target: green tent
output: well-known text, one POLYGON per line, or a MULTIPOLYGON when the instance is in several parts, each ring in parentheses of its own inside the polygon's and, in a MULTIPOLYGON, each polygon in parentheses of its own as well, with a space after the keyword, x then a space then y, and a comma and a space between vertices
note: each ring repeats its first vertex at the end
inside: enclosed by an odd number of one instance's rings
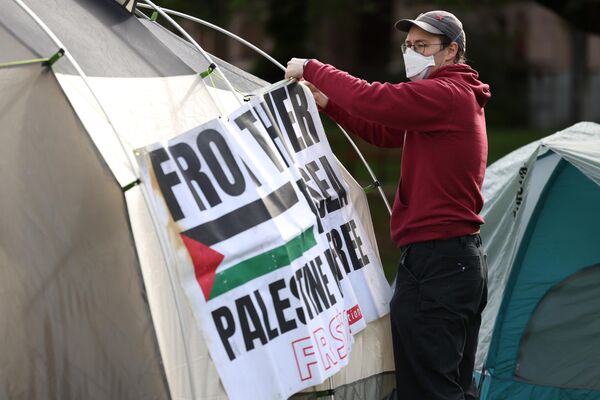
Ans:
POLYGON ((490 288, 490 299, 483 317, 477 364, 480 375, 483 399, 600 399, 600 124, 580 123, 523 148, 500 160, 488 169, 483 193, 488 201, 483 213, 487 223, 482 230, 488 253, 490 288))

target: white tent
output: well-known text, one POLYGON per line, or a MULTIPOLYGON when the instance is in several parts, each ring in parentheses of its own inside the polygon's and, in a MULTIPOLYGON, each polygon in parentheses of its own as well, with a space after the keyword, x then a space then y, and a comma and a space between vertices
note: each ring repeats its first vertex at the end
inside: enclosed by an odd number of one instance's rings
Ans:
MULTIPOLYGON (((222 399, 227 398, 183 292, 169 266, 173 259, 155 225, 142 187, 136 184, 139 174, 132 150, 171 137, 228 112, 238 105, 240 95, 231 91, 230 84, 245 94, 268 84, 220 60, 212 58, 227 80, 206 81, 197 75, 211 64, 194 47, 147 18, 136 18, 115 2, 90 0, 76 2, 67 0, 7 1, 0 16, 0 113, 2 146, 0 150, 1 217, 0 236, 0 339, 0 359, 0 399, 84 398, 88 399, 125 398, 222 399), (58 53, 61 47, 66 55, 43 65, 44 60, 58 53)), ((393 364, 390 349, 389 322, 384 318, 371 324, 356 337, 349 367, 309 392, 335 390, 335 399, 368 399, 380 397, 391 389, 393 364)), ((347 180, 357 201, 363 204, 364 221, 370 221, 366 199, 361 189, 348 174, 347 180)))

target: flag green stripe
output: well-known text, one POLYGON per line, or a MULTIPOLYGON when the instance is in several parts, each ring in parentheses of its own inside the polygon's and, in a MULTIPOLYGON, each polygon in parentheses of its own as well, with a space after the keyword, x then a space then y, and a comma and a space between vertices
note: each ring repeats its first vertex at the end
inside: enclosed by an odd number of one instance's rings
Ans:
POLYGON ((227 292, 250 281, 271 272, 289 265, 295 260, 300 257, 308 250, 317 244, 314 236, 313 227, 311 227, 298 236, 281 246, 243 261, 223 271, 216 274, 212 290, 210 294, 209 300, 227 292))

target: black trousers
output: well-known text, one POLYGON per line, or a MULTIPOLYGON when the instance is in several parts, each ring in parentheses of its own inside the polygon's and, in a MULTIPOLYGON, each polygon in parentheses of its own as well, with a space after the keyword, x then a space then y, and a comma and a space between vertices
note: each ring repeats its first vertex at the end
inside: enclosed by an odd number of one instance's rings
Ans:
POLYGON ((482 311, 487 301, 487 266, 479 235, 472 235, 443 240, 436 240, 412 244, 402 249, 395 290, 390 305, 390 312, 396 372, 396 391, 398 400, 449 400, 478 399, 478 392, 472 376, 482 311))

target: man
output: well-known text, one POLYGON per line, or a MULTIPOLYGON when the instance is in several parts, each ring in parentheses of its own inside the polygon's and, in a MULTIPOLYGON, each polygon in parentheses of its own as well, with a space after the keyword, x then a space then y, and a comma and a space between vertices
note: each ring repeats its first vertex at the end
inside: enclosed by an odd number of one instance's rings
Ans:
POLYGON ((481 316, 487 297, 487 268, 478 232, 483 219, 478 215, 484 202, 481 191, 487 157, 487 139, 483 108, 490 96, 489 85, 479 82, 477 72, 464 63, 466 37, 461 23, 453 14, 443 11, 432 11, 420 15, 414 20, 406 19, 398 21, 395 27, 409 33, 402 47, 407 75, 411 83, 368 83, 316 60, 291 59, 284 76, 306 80, 320 109, 348 130, 377 146, 403 148, 400 177, 391 218, 391 236, 401 250, 395 290, 390 304, 398 400, 444 399, 474 399, 478 397, 473 378, 473 367, 481 316))

